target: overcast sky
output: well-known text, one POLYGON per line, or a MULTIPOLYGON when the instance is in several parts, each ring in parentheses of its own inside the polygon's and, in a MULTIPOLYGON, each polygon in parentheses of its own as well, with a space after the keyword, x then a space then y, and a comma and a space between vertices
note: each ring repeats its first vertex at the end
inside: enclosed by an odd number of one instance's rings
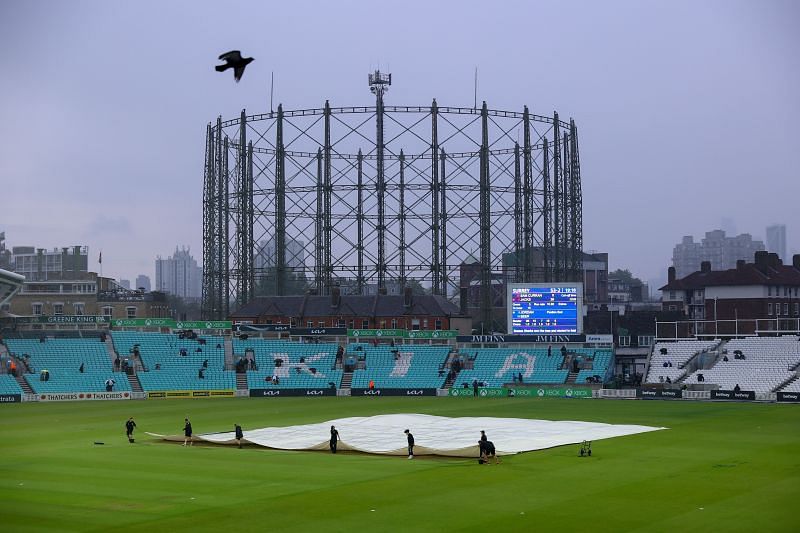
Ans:
POLYGON ((787 223, 789 251, 800 251, 800 143, 797 132, 800 116, 800 1, 470 2, 198 2, 81 2, 2 0, 0 12, 0 231, 6 230, 7 244, 50 248, 78 244, 89 245, 92 269, 102 248, 104 275, 132 279, 141 272, 153 277, 155 255, 169 256, 177 245, 189 245, 198 261, 202 261, 202 186, 205 125, 216 117, 268 110, 270 72, 275 71, 275 99, 289 108, 331 105, 373 105, 365 74, 379 65, 394 74, 387 104, 428 105, 434 96, 441 105, 472 106, 474 67, 479 69, 479 96, 493 108, 520 110, 525 103, 536 113, 574 118, 580 130, 585 249, 610 252, 610 268, 625 267, 644 279, 663 278, 679 238, 722 227, 764 238, 767 224, 787 223), (257 58, 239 84, 213 70, 217 54, 235 48, 257 58))

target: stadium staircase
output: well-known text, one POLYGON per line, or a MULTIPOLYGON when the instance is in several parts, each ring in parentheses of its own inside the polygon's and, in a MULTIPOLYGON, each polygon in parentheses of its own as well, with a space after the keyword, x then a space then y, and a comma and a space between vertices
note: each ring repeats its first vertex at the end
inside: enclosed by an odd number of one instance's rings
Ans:
MULTIPOLYGON (((226 336, 224 342, 224 368, 227 370, 234 370, 234 355, 233 342, 231 337, 226 336)), ((237 379, 237 388, 239 388, 238 385, 238 376, 237 379)), ((245 379, 246 382, 246 376, 245 379)))
POLYGON ((442 368, 448 375, 442 387, 444 389, 450 389, 454 384, 457 377, 458 373, 450 377, 450 370, 452 370, 452 363, 454 359, 459 355, 457 351, 451 351, 446 358, 442 368))
POLYGON ((457 374, 449 376, 446 380, 443 386, 444 389, 451 389, 454 384, 457 378, 457 374))
POLYGON ((139 380, 138 376, 134 373, 130 373, 128 376, 128 380, 131 386, 131 391, 134 392, 140 392, 138 393, 144 392, 143 388, 139 380))
POLYGON ((795 374, 783 382, 778 386, 772 390, 772 392, 776 392, 782 390, 798 380, 798 376, 799 375, 795 374))
POLYGON ((112 339, 111 335, 107 335, 105 342, 106 349, 109 355, 112 364, 113 366, 114 361, 117 356, 117 352, 113 343, 113 339, 112 339))
POLYGON ((247 390, 248 386, 247 373, 236 373, 236 390, 247 390))
POLYGON ((574 384, 576 381, 577 377, 579 373, 578 371, 570 371, 565 382, 565 383, 570 384, 574 384))
POLYGON ((687 340, 689 341, 667 342, 654 343, 646 366, 645 383, 659 383, 659 376, 669 377, 673 384, 683 383, 693 372, 700 368, 704 369, 714 365, 718 359, 724 345, 719 340, 707 341, 687 340), (708 361, 708 353, 716 352, 716 357, 714 361, 708 361), (667 367, 662 366, 665 361, 673 362, 673 366, 667 367), (659 353, 662 348, 667 350, 666 354, 659 353))
POLYGON ((460 372, 459 373, 455 373, 455 374, 448 377, 447 378, 443 386, 444 389, 448 389, 452 388, 456 381, 460 372))
POLYGON ((345 372, 343 375, 340 387, 342 389, 350 389, 352 384, 353 372, 345 372))
POLYGON ((727 341, 722 340, 714 349, 717 353, 715 360, 710 364, 700 365, 700 360, 704 354, 702 351, 695 354, 684 364, 683 371, 678 378, 672 381, 677 384, 686 382, 684 381, 695 372, 699 370, 704 370, 713 367, 723 357, 724 348, 727 343, 727 341))
POLYGON ((25 394, 35 394, 35 392, 25 378, 24 375, 17 375, 15 379, 22 389, 25 394))

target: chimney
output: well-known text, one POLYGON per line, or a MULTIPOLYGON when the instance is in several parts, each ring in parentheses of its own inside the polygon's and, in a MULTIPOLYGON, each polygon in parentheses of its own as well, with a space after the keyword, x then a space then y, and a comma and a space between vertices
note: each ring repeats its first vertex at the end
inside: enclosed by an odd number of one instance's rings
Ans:
POLYGON ((777 253, 769 253, 768 256, 768 263, 770 267, 776 268, 782 265, 783 264, 777 253))
POLYGON ((404 287, 403 297, 404 295, 403 304, 407 310, 411 308, 413 303, 413 289, 410 287, 404 287))
POLYGON ((711 272, 711 262, 709 261, 702 261, 700 271, 703 273, 707 273, 711 272))
POLYGON ((331 290, 331 308, 336 309, 340 307, 341 301, 341 293, 339 287, 333 287, 331 290))
POLYGON ((73 248, 72 269, 76 274, 80 271, 84 270, 88 270, 88 254, 86 257, 85 255, 86 263, 85 267, 83 262, 84 256, 81 255, 81 246, 75 245, 73 248))
POLYGON ((61 263, 62 275, 62 279, 67 279, 66 273, 70 270, 69 266, 68 247, 62 247, 62 259, 61 263))
POLYGON ((674 266, 672 266, 668 268, 668 282, 669 284, 673 283, 676 279, 676 270, 674 266))
POLYGON ((736 261, 736 269, 741 271, 742 270, 745 268, 746 262, 744 259, 740 259, 736 261))
POLYGON ((797 254, 793 255, 793 264, 794 268, 800 270, 800 254, 797 254))
POLYGON ((755 257, 754 261, 756 266, 760 271, 765 272, 768 266, 769 262, 769 253, 766 251, 755 251, 755 257))
POLYGON ((45 249, 39 248, 37 251, 37 275, 36 280, 44 280, 45 278, 43 274, 44 264, 44 258, 43 254, 45 249))

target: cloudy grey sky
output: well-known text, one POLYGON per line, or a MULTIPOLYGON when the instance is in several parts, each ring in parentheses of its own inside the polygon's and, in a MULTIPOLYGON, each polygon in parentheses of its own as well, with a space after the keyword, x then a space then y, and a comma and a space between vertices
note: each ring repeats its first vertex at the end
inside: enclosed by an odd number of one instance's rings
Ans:
POLYGON ((679 237, 726 226, 764 238, 766 224, 787 223, 790 250, 800 251, 800 153, 797 130, 800 119, 800 1, 465 2, 219 2, 3 0, 0 7, 0 231, 6 230, 8 244, 52 247, 80 244, 89 245, 93 267, 102 248, 104 274, 131 279, 141 272, 153 276, 155 255, 169 256, 177 244, 186 245, 201 259, 202 180, 205 125, 213 118, 268 110, 270 71, 276 72, 276 100, 289 107, 320 107, 327 97, 335 105, 372 105, 365 78, 378 64, 394 73, 388 103, 399 105, 427 105, 434 96, 441 105, 472 106, 474 67, 480 69, 479 96, 493 108, 520 110, 525 103, 536 113, 574 117, 580 129, 585 249, 610 252, 610 268, 625 267, 644 278, 662 278, 679 237), (239 85, 213 71, 218 53, 235 48, 257 58, 239 85))

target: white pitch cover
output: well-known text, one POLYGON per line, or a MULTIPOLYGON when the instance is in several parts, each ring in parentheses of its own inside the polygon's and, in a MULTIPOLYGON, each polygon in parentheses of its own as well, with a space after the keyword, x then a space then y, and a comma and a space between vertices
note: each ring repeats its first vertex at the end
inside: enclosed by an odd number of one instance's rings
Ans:
MULTIPOLYGON (((485 430, 488 438, 494 443, 498 455, 507 455, 559 446, 660 430, 668 428, 633 425, 621 425, 576 421, 555 421, 511 418, 469 417, 452 418, 420 414, 393 414, 367 417, 353 417, 330 420, 321 423, 284 427, 269 427, 244 431, 244 441, 270 448, 285 450, 327 450, 330 437, 330 426, 335 425, 340 434, 339 450, 350 450, 373 454, 404 455, 408 452, 404 430, 408 428, 415 438, 414 455, 433 455, 457 457, 477 457, 480 430, 485 430)), ((194 440, 220 444, 234 444, 234 432, 196 434, 194 440)), ((151 435, 172 441, 184 441, 183 435, 167 436, 149 433, 151 435)))

